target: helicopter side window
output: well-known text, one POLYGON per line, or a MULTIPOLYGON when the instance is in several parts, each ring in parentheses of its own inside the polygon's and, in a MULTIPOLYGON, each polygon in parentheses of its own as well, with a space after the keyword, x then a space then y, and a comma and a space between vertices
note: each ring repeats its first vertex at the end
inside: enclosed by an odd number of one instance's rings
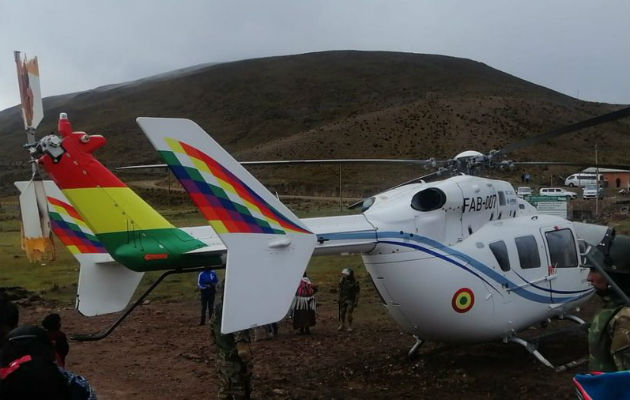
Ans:
POLYGON ((546 232, 545 234, 548 245, 551 264, 555 267, 564 268, 577 267, 578 261, 574 238, 570 229, 562 229, 546 232))
POLYGON ((505 194, 503 191, 498 191, 499 204, 500 206, 504 206, 506 205, 506 201, 505 194))
POLYGON ((541 266, 540 261, 538 247, 534 236, 528 235, 530 236, 516 237, 515 241, 519 257, 520 264, 522 269, 526 269, 537 268, 541 266))
POLYGON ((413 197, 411 201, 411 207, 416 210, 421 211, 431 211, 436 210, 442 207, 446 201, 446 196, 444 192, 440 189, 436 188, 429 188, 416 193, 413 197))
POLYGON ((507 248, 504 241, 498 241, 489 244, 489 247, 496 259, 500 267, 504 271, 510 271, 510 265, 508 253, 507 248))

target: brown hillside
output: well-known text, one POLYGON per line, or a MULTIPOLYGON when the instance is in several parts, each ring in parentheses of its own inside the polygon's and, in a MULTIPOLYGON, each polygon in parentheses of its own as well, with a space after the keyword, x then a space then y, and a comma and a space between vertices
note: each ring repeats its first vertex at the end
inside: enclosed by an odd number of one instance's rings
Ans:
MULTIPOLYGON (((109 166, 160 161, 135 123, 136 116, 186 117, 195 120, 240 160, 267 159, 359 157, 449 158, 466 149, 486 151, 556 127, 620 108, 613 105, 583 102, 522 80, 474 61, 443 56, 384 52, 336 51, 250 60, 198 67, 154 78, 44 99, 46 117, 39 130, 40 134, 55 130, 58 112, 68 112, 75 129, 105 135, 109 143, 99 156, 109 166)), ((628 163, 628 121, 609 123, 510 155, 519 160, 575 161, 594 158, 593 146, 599 142, 599 161, 603 163, 628 163)), ((2 148, 2 165, 23 161, 27 155, 19 150, 24 141, 18 109, 14 107, 0 113, 0 135, 6 144, 2 148)), ((337 172, 337 167, 322 167, 313 172, 301 168, 263 169, 257 173, 266 174, 268 182, 279 184, 296 174, 324 183, 337 172)), ((344 167, 345 177, 372 175, 371 169, 344 167)), ((2 185, 6 187, 13 176, 4 175, 2 185)), ((424 171, 409 171, 410 176, 424 171)))

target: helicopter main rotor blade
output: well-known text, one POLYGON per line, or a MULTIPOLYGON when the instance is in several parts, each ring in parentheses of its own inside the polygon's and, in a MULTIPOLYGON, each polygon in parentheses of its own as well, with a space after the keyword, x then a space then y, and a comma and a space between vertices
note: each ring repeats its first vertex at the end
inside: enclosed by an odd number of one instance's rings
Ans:
MULTIPOLYGON (((440 161, 435 161, 431 159, 424 160, 414 159, 306 159, 302 160, 278 160, 256 161, 241 161, 240 164, 245 165, 251 165, 255 166, 260 165, 277 165, 300 164, 341 164, 339 163, 356 164, 381 163, 396 164, 429 165, 436 162, 440 164, 440 161)), ((141 165, 127 166, 115 168, 117 170, 127 170, 149 168, 163 168, 167 167, 167 164, 149 164, 145 165, 141 165)))
POLYGON ((536 144, 540 142, 549 140, 562 135, 583 129, 630 116, 630 107, 622 109, 573 124, 568 125, 546 132, 506 146, 502 149, 498 150, 495 155, 500 155, 520 149, 520 148, 536 144))
POLYGON ((258 161, 241 161, 241 165, 276 165, 299 164, 338 164, 342 163, 351 164, 365 164, 372 163, 376 164, 380 163, 395 164, 400 164, 423 165, 431 164, 433 160, 403 159, 308 159, 304 160, 280 160, 258 161))
POLYGON ((613 169, 630 170, 630 165, 606 164, 595 164, 592 162, 548 162, 532 161, 530 162, 512 162, 511 164, 515 166, 564 166, 587 167, 613 169))

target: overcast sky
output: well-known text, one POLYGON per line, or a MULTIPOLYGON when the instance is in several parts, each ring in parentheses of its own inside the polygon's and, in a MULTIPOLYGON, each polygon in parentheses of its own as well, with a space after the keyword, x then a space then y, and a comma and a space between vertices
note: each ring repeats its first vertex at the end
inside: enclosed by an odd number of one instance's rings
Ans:
POLYGON ((17 104, 19 100, 13 50, 20 50, 39 58, 41 89, 44 97, 89 89, 108 84, 123 82, 202 63, 338 49, 379 50, 439 54, 472 59, 532 82, 584 100, 630 104, 630 9, 628 0, 408 0, 137 0, 56 0, 0 0, 0 110, 17 104))

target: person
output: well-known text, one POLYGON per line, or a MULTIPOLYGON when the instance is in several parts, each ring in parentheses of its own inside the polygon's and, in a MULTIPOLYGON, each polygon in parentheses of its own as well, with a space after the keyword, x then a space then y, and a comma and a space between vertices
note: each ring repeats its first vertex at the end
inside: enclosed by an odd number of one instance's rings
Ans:
POLYGON ((216 348, 216 358, 215 358, 219 380, 217 398, 222 400, 227 399, 249 399, 251 395, 251 373, 252 369, 249 345, 250 339, 248 330, 227 334, 221 334, 221 324, 223 301, 224 282, 217 285, 217 302, 210 320, 211 337, 216 348))
POLYGON ((531 179, 531 175, 529 173, 525 173, 524 179, 525 177, 525 183, 529 183, 530 179, 531 179))
POLYGON ((338 299, 339 307, 339 323, 338 330, 346 329, 348 331, 352 331, 353 315, 353 310, 357 307, 360 290, 359 282, 355 279, 354 272, 349 266, 341 271, 341 278, 338 287, 338 291, 339 295, 338 299), (347 329, 346 326, 346 318, 347 320, 347 329))
POLYGON ((254 335, 254 341, 268 340, 278 336, 278 323, 271 323, 251 329, 250 335, 254 335))
POLYGON ((267 323, 266 328, 267 336, 271 338, 278 336, 279 332, 279 327, 277 322, 274 323, 268 324, 267 323))
POLYGON ((0 358, 0 399, 59 399, 96 400, 96 396, 86 380, 82 377, 74 374, 56 365, 54 357, 54 350, 45 330, 36 326, 22 326, 11 331, 7 337, 0 358))
POLYGON ((42 322, 42 327, 47 331, 48 337, 52 344, 55 351, 55 357, 57 364, 63 368, 65 368, 65 361, 66 357, 69 352, 69 345, 65 333, 61 331, 61 319, 59 314, 55 313, 51 313, 44 318, 42 322))
POLYGON ((314 296, 317 289, 304 272, 304 274, 300 282, 291 306, 292 313, 291 313, 294 329, 299 329, 301 334, 310 334, 310 327, 315 326, 316 324, 316 302, 314 296))
MULTIPOLYGON (((595 268, 591 266, 587 279, 595 289, 597 295, 603 300, 603 307, 593 318, 588 330, 589 358, 589 368, 594 371, 609 372, 630 369, 630 306, 626 303, 621 294, 614 290, 605 276, 595 268)), ((603 269, 608 275, 626 295, 630 295, 630 268, 626 265, 620 268, 606 264, 603 269)))
POLYGON ((4 293, 0 293, 0 348, 9 332, 17 327, 19 319, 19 312, 17 306, 9 300, 7 298, 4 293))
POLYGON ((208 319, 212 318, 216 287, 218 280, 214 270, 205 270, 199 273, 197 284, 200 291, 201 299, 201 312, 200 325, 204 325, 206 321, 206 314, 208 314, 208 319))

